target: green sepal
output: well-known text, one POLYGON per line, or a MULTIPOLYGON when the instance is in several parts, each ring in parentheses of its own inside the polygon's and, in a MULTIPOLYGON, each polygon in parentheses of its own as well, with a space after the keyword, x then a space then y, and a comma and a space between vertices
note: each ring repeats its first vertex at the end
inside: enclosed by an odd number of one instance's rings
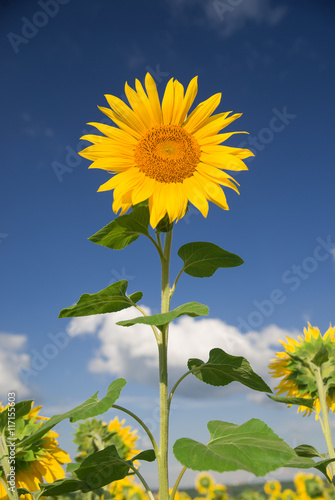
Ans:
POLYGON ((117 322, 118 325, 127 327, 132 326, 136 324, 144 324, 148 325, 157 326, 161 330, 164 326, 182 315, 187 315, 192 317, 203 316, 207 315, 209 311, 208 306, 195 302, 190 302, 179 306, 173 310, 166 313, 155 314, 150 316, 143 316, 134 318, 129 320, 125 320, 117 322))
POLYGON ((221 473, 225 471, 245 470, 261 477, 283 465, 296 455, 293 449, 281 439, 262 421, 256 419, 252 419, 241 425, 237 425, 220 421, 210 421, 207 425, 211 438, 207 446, 191 439, 184 438, 177 440, 173 448, 174 455, 181 464, 193 470, 213 470, 221 473))
POLYGON ((326 362, 329 360, 329 356, 327 348, 326 349, 325 345, 322 345, 311 361, 313 364, 319 367, 320 367, 326 362))
POLYGON ((18 443, 17 444, 17 450, 21 449, 25 450, 28 446, 42 438, 45 434, 57 424, 67 418, 73 423, 105 413, 110 408, 111 408, 119 397, 122 389, 126 384, 126 380, 121 378, 114 381, 110 384, 104 397, 100 401, 97 396, 98 391, 82 404, 67 412, 59 415, 54 416, 44 423, 33 433, 18 443))
POLYGON ((224 386, 234 381, 236 381, 254 390, 265 392, 272 392, 269 386, 264 382, 262 378, 253 371, 249 363, 244 357, 238 356, 233 356, 228 354, 220 348, 215 348, 210 351, 209 359, 206 363, 199 359, 188 359, 188 366, 189 370, 196 370, 191 373, 200 380, 208 384, 216 386, 224 386))
POLYGON ((289 397, 282 397, 280 396, 268 395, 268 397, 277 402, 282 403, 289 405, 295 405, 304 406, 308 408, 312 409, 315 407, 313 406, 315 399, 313 398, 309 398, 289 397))
POLYGON ((299 457, 307 457, 311 458, 316 457, 324 458, 324 456, 317 451, 313 446, 303 444, 305 445, 300 445, 295 448, 294 449, 294 450, 299 457))
POLYGON ((218 268, 227 268, 239 266, 244 263, 240 257, 224 250, 215 244, 206 242, 192 242, 182 246, 178 251, 179 257, 184 261, 183 272, 194 277, 209 277, 213 275, 218 268))
POLYGON ((31 407, 33 400, 26 400, 18 402, 17 402, 13 407, 11 406, 2 412, 0 412, 0 430, 2 430, 8 427, 9 418, 8 415, 8 411, 9 409, 10 411, 10 414, 14 414, 13 415, 14 420, 16 421, 20 418, 28 414, 31 408, 31 407), (13 408, 14 408, 14 411, 10 410, 13 408))
POLYGON ((163 233, 169 232, 172 230, 174 223, 172 222, 171 224, 170 222, 168 214, 166 214, 159 222, 156 227, 156 232, 165 232, 163 233))
POLYGON ((94 294, 90 294, 86 293, 80 296, 78 302, 74 305, 61 310, 59 314, 59 318, 72 317, 77 317, 115 312, 132 306, 140 300, 143 296, 142 292, 136 292, 128 296, 126 294, 128 283, 126 280, 121 280, 94 294))
POLYGON ((148 207, 141 206, 137 206, 128 214, 120 216, 93 235, 88 238, 91 242, 104 246, 111 249, 120 250, 124 248, 136 240, 142 234, 148 237, 149 233, 148 229, 150 216, 148 207))

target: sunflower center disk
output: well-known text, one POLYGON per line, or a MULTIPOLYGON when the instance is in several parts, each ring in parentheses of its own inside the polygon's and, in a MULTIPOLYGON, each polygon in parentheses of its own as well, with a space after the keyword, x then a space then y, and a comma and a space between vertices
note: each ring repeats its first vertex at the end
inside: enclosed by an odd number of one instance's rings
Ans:
POLYGON ((195 138, 187 132, 181 126, 173 125, 164 125, 152 128, 139 140, 136 147, 135 154, 136 167, 147 176, 160 182, 171 183, 181 182, 193 174, 199 162, 201 153, 199 145, 195 138))

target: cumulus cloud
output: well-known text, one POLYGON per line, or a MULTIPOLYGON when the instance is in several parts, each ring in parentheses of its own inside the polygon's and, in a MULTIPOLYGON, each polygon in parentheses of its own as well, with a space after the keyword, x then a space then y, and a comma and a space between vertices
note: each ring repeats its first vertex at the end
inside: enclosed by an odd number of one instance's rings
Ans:
MULTIPOLYGON (((255 372, 269 381, 268 368, 269 360, 274 357, 275 352, 282 349, 277 339, 284 339, 286 335, 295 335, 299 332, 290 332, 273 325, 268 326, 260 332, 253 331, 243 334, 234 326, 229 325, 220 319, 194 318, 184 316, 170 326, 169 343, 169 372, 171 381, 177 380, 187 369, 187 359, 195 357, 207 361, 209 352, 212 348, 217 347, 232 355, 245 357, 250 363, 255 372)), ((133 381, 150 385, 156 384, 158 361, 156 341, 150 327, 141 324, 126 328, 116 325, 117 321, 138 316, 138 312, 130 308, 116 313, 101 315, 89 318, 73 318, 67 327, 69 335, 74 336, 96 333, 100 346, 89 361, 88 368, 90 372, 111 374, 115 376, 121 376, 133 381)), ((178 390, 185 395, 199 391, 200 385, 206 395, 214 395, 210 387, 200 383, 193 377, 188 377, 178 390)), ((144 307, 146 314, 150 314, 150 308, 144 307)))
POLYGON ((28 369, 30 362, 30 356, 26 353, 24 351, 27 339, 26 335, 13 334, 0 332, 0 398, 6 403, 7 393, 12 391, 16 391, 19 398, 21 399, 29 394, 29 390, 21 379, 18 371, 18 367, 28 369))

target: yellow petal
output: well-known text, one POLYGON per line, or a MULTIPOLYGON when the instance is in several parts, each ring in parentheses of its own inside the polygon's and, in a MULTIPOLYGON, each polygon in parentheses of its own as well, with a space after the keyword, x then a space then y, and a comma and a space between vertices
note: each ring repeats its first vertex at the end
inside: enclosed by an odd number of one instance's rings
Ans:
POLYGON ((100 123, 94 122, 90 122, 87 124, 93 126, 108 137, 113 139, 117 139, 117 140, 127 144, 136 146, 138 141, 131 135, 123 130, 120 129, 115 127, 100 123))
POLYGON ((188 86, 183 102, 180 108, 180 112, 176 118, 178 122, 178 123, 182 124, 184 121, 190 108, 192 105, 196 96, 198 89, 197 81, 198 77, 196 75, 191 81, 188 86))
POLYGON ((186 196, 191 203, 201 212, 204 217, 207 217, 209 206, 208 208, 208 203, 202 185, 198 181, 194 175, 192 177, 186 178, 183 182, 183 189, 186 196))
POLYGON ((142 134, 146 131, 146 127, 137 117, 133 110, 125 104, 122 100, 115 96, 111 95, 105 95, 108 103, 112 109, 122 120, 126 124, 131 128, 142 134))
POLYGON ((149 113, 145 104, 136 91, 131 88, 126 81, 125 88, 125 93, 130 104, 135 113, 136 117, 140 121, 144 124, 146 129, 151 128, 152 124, 152 119, 149 113))
POLYGON ((105 114, 124 131, 137 139, 141 138, 142 134, 135 129, 131 127, 118 115, 112 110, 104 107, 98 106, 99 109, 105 114))
POLYGON ((162 115, 160 103, 156 85, 154 80, 150 74, 151 73, 147 73, 145 79, 145 85, 150 104, 154 118, 159 126, 162 122, 162 115))
POLYGON ((202 127, 197 130, 194 134, 195 138, 198 140, 205 137, 214 135, 224 128, 232 122, 237 119, 243 115, 241 113, 232 115, 233 116, 227 117, 230 112, 226 112, 221 114, 215 115, 204 122, 202 127))
POLYGON ((242 160, 233 155, 225 154, 211 154, 201 153, 200 160, 205 163, 221 168, 228 170, 233 170, 237 171, 242 170, 248 170, 248 167, 244 164, 242 160))
POLYGON ((221 97, 221 92, 212 96, 208 99, 197 106, 194 111, 190 114, 186 121, 184 125, 186 131, 190 133, 194 133, 197 129, 201 127, 203 124, 214 111, 220 103, 221 97))
POLYGON ((208 200, 214 203, 221 208, 225 210, 229 210, 228 203, 227 205, 226 197, 221 187, 217 184, 206 178, 202 176, 198 172, 194 172, 194 176, 202 186, 206 194, 208 200))
POLYGON ((173 113, 171 121, 172 124, 179 125, 181 124, 179 118, 184 97, 184 88, 182 84, 176 80, 174 82, 174 104, 173 113))
POLYGON ((173 78, 171 78, 168 83, 167 83, 162 102, 162 107, 163 123, 168 126, 171 122, 174 106, 174 89, 175 89, 174 85, 173 78))
POLYGON ((212 135, 198 139, 198 142, 201 147, 206 145, 215 144, 220 144, 225 141, 233 135, 243 133, 248 134, 248 132, 241 131, 238 131, 234 132, 226 133, 222 134, 212 135))
POLYGON ((154 191, 156 186, 156 182, 155 180, 145 176, 140 184, 139 184, 133 189, 132 196, 132 204, 135 205, 142 202, 142 201, 146 200, 152 195, 154 191))

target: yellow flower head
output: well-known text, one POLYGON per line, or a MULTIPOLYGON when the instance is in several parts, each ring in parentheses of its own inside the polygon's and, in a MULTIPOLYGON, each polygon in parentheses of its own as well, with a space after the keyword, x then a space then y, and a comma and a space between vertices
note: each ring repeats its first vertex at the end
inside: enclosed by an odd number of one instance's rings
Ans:
POLYGON ((213 487, 215 483, 214 479, 210 474, 206 473, 200 473, 197 477, 195 486, 197 491, 201 494, 205 494, 209 492, 209 490, 213 487))
POLYGON ((223 485, 219 484, 215 484, 210 487, 209 494, 211 500, 227 500, 228 498, 227 487, 223 485))
POLYGON ((324 484, 320 477, 312 474, 299 473, 295 476, 294 481, 296 488, 297 493, 300 498, 304 498, 306 500, 321 500, 325 499, 325 489, 324 484))
MULTIPOLYGON (((286 393, 287 397, 314 398, 314 408, 317 419, 321 409, 320 404, 315 377, 313 371, 314 361, 321 356, 324 358, 321 366, 321 373, 324 385, 327 391, 326 401, 329 408, 332 412, 335 412, 335 374, 334 370, 335 362, 335 327, 330 326, 326 333, 322 336, 318 327, 312 327, 308 322, 308 328, 304 330, 304 337, 298 335, 298 340, 287 337, 287 342, 280 341, 285 349, 283 352, 276 353, 276 359, 273 359, 269 366, 273 377, 284 377, 276 388, 279 394, 286 393)), ((298 411, 304 412, 304 416, 311 414, 312 410, 304 406, 299 406, 298 411)))
POLYGON ((279 481, 275 480, 270 480, 272 481, 267 481, 264 486, 264 492, 270 496, 279 494, 281 491, 281 485, 279 481))
POLYGON ((197 77, 192 79, 185 93, 182 84, 172 78, 167 83, 162 102, 160 102, 155 82, 148 72, 145 79, 145 90, 140 82, 136 79, 134 91, 126 82, 125 91, 130 107, 117 97, 110 95, 105 96, 110 108, 99 107, 114 123, 117 127, 96 123, 88 123, 98 129, 103 135, 86 135, 81 138, 94 143, 79 153, 93 162, 90 167, 103 169, 115 175, 100 187, 99 191, 114 190, 113 211, 123 214, 132 206, 148 200, 150 213, 150 224, 154 229, 167 213, 170 223, 183 217, 190 201, 206 218, 208 211, 208 200, 225 210, 229 208, 223 191, 220 185, 231 188, 238 192, 237 183, 226 171, 248 170, 242 160, 253 155, 250 150, 220 145, 232 135, 240 132, 218 133, 242 114, 221 113, 211 116, 220 103, 221 93, 216 94, 200 104, 188 115, 197 93, 197 77))
MULTIPOLYGON (((36 442, 29 445, 27 449, 20 450, 20 440, 34 432, 39 428, 43 420, 48 420, 48 418, 39 416, 38 413, 42 407, 40 406, 31 408, 28 414, 16 420, 16 451, 21 452, 16 456, 15 463, 15 479, 17 488, 25 488, 32 492, 39 490, 39 483, 43 483, 43 479, 47 482, 51 482, 65 477, 65 473, 61 465, 71 461, 68 454, 58 447, 58 443, 56 439, 59 435, 55 432, 51 430, 36 442)), ((9 498, 4 487, 0 481, 0 500, 9 498)), ((6 410, 0 403, 0 412, 6 410)), ((25 495, 24 498, 32 498, 31 495, 25 495)), ((1 479, 5 480, 4 475, 1 479)))

